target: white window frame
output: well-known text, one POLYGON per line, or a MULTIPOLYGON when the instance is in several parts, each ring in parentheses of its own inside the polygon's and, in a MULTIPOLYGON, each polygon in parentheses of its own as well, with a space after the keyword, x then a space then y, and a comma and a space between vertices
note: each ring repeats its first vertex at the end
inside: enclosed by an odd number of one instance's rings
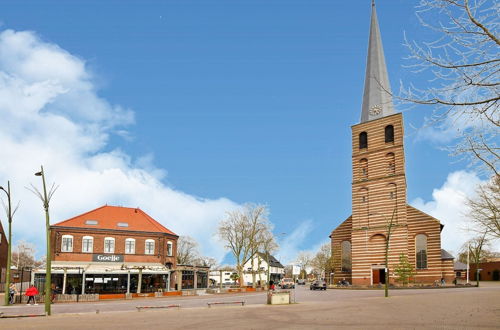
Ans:
POLYGON ((82 241, 82 253, 93 253, 93 246, 94 238, 91 236, 83 236, 82 241), (87 250, 85 250, 85 242, 86 240, 90 240, 90 248, 87 250))
POLYGON ((135 254, 135 252, 136 240, 132 238, 126 238, 125 241, 125 254, 135 254), (128 248, 128 244, 126 244, 130 242, 132 242, 130 251, 128 248))
POLYGON ((61 244, 61 252, 73 252, 73 242, 74 240, 72 235, 62 235, 61 244), (70 239, 71 244, 66 250, 65 248, 65 239, 70 239))
POLYGON ((115 253, 115 239, 112 237, 105 237, 104 240, 104 253, 115 253), (112 241, 112 249, 110 248, 107 252, 106 241, 107 241, 112 241))
POLYGON ((152 239, 146 239, 145 242, 145 254, 148 255, 154 255, 155 247, 155 241, 152 239), (152 243, 152 251, 148 251, 148 243, 152 243))
POLYGON ((173 243, 170 241, 168 241, 167 244, 167 256, 173 256, 173 243))

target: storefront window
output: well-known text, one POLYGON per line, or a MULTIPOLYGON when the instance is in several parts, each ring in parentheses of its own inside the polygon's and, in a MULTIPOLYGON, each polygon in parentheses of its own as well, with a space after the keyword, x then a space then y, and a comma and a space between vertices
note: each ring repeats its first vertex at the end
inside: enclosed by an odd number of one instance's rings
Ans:
POLYGON ((166 291, 167 287, 167 285, 168 275, 160 274, 143 274, 142 277, 141 292, 147 293, 148 292, 158 292, 160 289, 166 291))
POLYGON ((208 286, 208 276, 207 272, 202 271, 198 271, 197 274, 197 287, 198 289, 203 288, 207 288, 208 286))
POLYGON ((194 271, 189 271, 185 270, 183 271, 182 272, 182 289, 193 289, 194 287, 194 271))

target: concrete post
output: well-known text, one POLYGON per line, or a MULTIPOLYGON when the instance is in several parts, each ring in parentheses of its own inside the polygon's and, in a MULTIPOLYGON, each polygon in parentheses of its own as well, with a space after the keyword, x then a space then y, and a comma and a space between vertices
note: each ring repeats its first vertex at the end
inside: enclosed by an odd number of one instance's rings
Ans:
POLYGON ((167 292, 170 291, 170 285, 171 277, 171 273, 170 270, 167 274, 167 292))
POLYGON ((137 293, 141 293, 142 279, 142 268, 139 268, 138 282, 137 293))
POLYGON ((128 271, 127 278, 127 294, 130 294, 130 271, 128 271))
POLYGON ((64 268, 63 281, 62 294, 65 294, 66 293, 66 289, 67 273, 67 268, 64 268))
POLYGON ((85 294, 85 288, 86 282, 85 271, 83 271, 82 274, 82 295, 85 294))
POLYGON ((194 282, 193 287, 196 291, 197 287, 197 270, 194 270, 194 282))
POLYGON ((220 288, 222 291, 223 287, 223 274, 222 276, 223 271, 222 270, 218 271, 220 272, 220 288))

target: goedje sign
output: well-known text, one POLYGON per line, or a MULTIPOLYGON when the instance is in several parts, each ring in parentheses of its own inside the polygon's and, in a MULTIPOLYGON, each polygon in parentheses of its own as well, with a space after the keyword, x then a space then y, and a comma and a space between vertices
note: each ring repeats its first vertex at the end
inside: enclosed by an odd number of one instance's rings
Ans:
POLYGON ((123 259, 123 255, 117 255, 111 254, 113 255, 107 254, 93 254, 93 261, 96 262, 123 262, 124 258, 123 259))

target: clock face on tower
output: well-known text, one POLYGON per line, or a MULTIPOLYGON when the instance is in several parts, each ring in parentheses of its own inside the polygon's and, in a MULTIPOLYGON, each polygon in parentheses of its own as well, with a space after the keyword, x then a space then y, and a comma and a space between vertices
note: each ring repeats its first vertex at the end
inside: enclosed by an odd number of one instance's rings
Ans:
POLYGON ((380 105, 376 105, 372 107, 371 107, 369 111, 370 115, 375 116, 379 115, 382 111, 382 107, 380 105))

